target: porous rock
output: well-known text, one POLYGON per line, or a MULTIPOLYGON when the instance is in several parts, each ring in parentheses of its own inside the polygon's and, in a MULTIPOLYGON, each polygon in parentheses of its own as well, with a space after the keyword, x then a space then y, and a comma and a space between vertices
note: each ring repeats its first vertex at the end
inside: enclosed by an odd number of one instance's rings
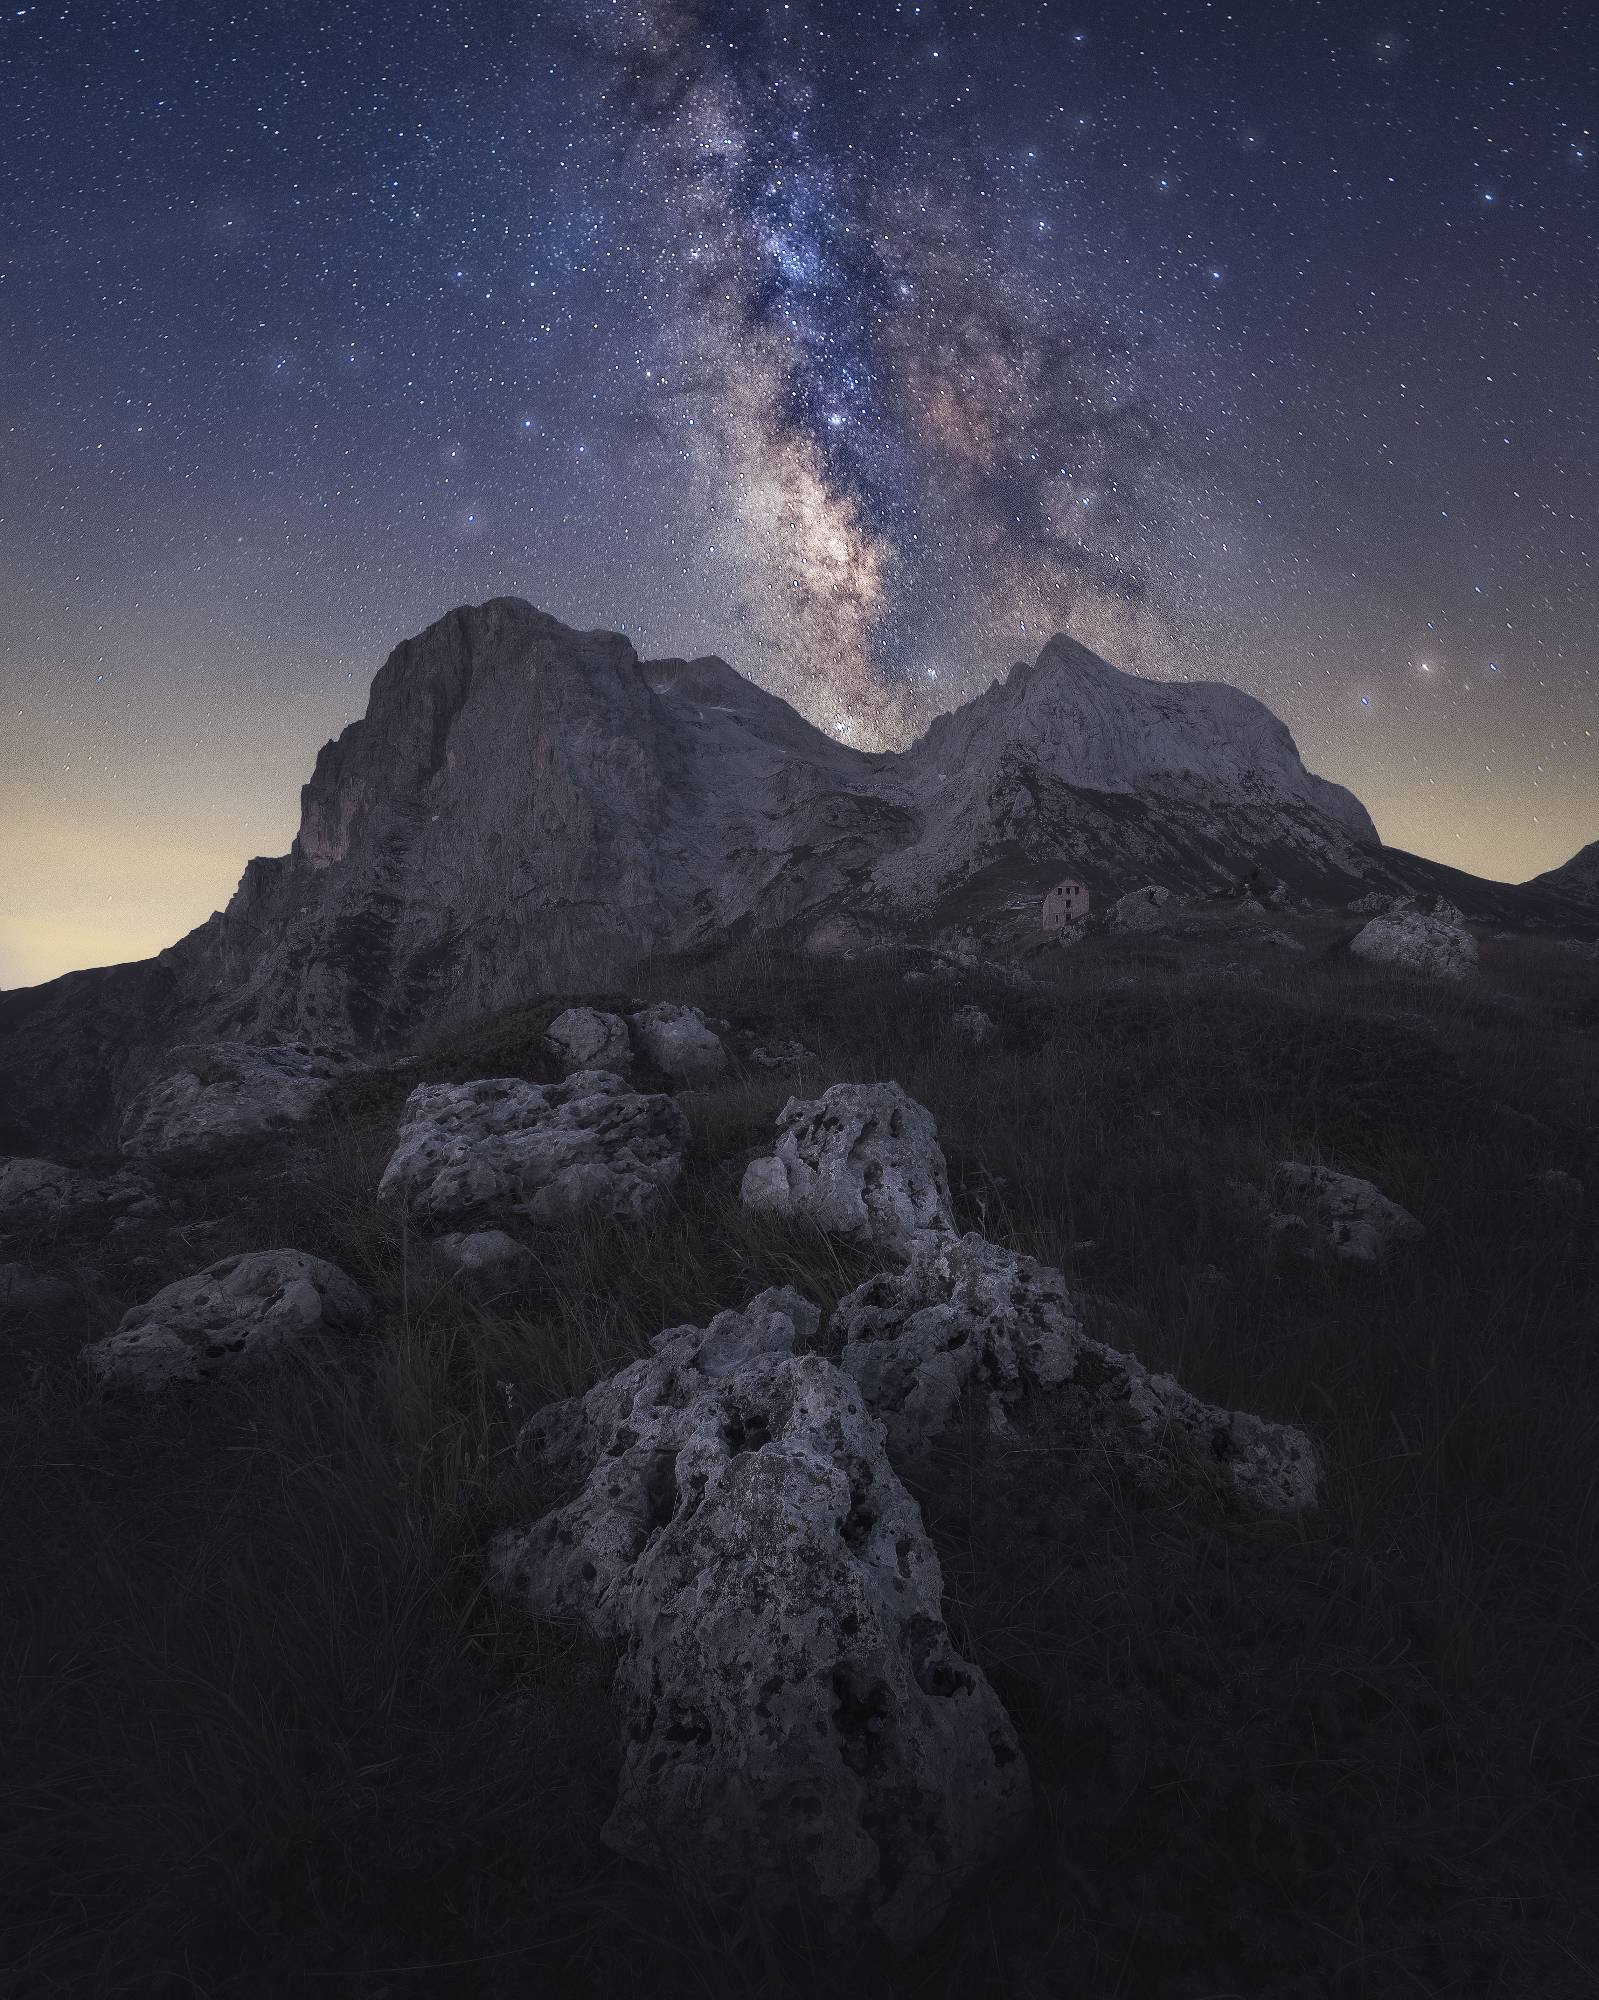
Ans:
POLYGON ((599 1069, 626 1076, 634 1057, 627 1024, 621 1016, 588 1007, 576 1007, 565 1010, 551 1021, 544 1035, 547 1047, 566 1073, 599 1069))
POLYGON ((93 1375, 103 1382, 155 1392, 171 1382, 204 1380, 224 1371, 255 1364, 319 1333, 357 1332, 370 1317, 370 1302, 343 1272, 321 1259, 293 1250, 272 1250, 223 1259, 196 1276, 172 1283, 127 1313, 113 1334, 84 1348, 84 1357, 93 1375))
POLYGON ((972 1047, 981 1047, 990 1039, 994 1031, 994 1021, 983 1009, 975 1005, 965 1005, 955 1010, 950 1020, 951 1031, 961 1041, 972 1047))
POLYGON ((757 1070, 770 1070, 784 1068, 797 1068, 815 1060, 815 1052, 796 1039, 781 1039, 768 1042, 756 1042, 749 1047, 743 1058, 746 1067, 757 1070))
POLYGON ((306 1124, 322 1105, 334 1084, 361 1064, 346 1051, 293 1041, 265 1047, 233 1041, 193 1045, 173 1050, 167 1070, 134 1098, 122 1118, 121 1149, 126 1156, 180 1171, 205 1166, 229 1154, 256 1147, 306 1124))
POLYGON ((125 1169, 103 1177, 41 1158, 0 1157, 0 1234, 8 1235, 53 1228, 87 1215, 153 1214, 161 1206, 146 1181, 125 1169))
POLYGON ((720 1037, 709 1027, 700 1008, 662 1001, 631 1015, 632 1030, 638 1046, 656 1070, 677 1082, 703 1084, 720 1079, 728 1070, 728 1057, 720 1037))
POLYGON ((481 1298, 502 1296, 525 1285, 532 1275, 535 1263, 530 1250, 500 1228, 467 1232, 452 1232, 436 1240, 433 1247, 442 1264, 469 1290, 481 1298))
POLYGON ((919 1236, 905 1272, 876 1276, 839 1303, 831 1325, 844 1338, 840 1365, 857 1380, 870 1407, 884 1422, 890 1454, 897 1464, 916 1464, 950 1424, 967 1392, 982 1396, 987 1428, 1002 1435, 1010 1426, 1009 1412, 1026 1397, 1046 1397, 1052 1432, 1117 1461, 1144 1484, 1160 1478, 1168 1442, 1176 1436, 1203 1462, 1219 1467, 1235 1490, 1261 1506, 1283 1509, 1311 1504, 1319 1488, 1315 1457, 1307 1437, 1294 1428, 1201 1403, 1168 1376, 1153 1374, 1134 1358, 1088 1337, 1062 1273, 971 1234, 958 1238, 919 1236))
MULTIPOLYGON (((1311 1229, 1338 1255, 1353 1261, 1374 1262, 1394 1243, 1417 1240, 1424 1232, 1421 1223, 1369 1181, 1315 1164, 1280 1161, 1272 1169, 1272 1190, 1277 1202, 1289 1201, 1302 1212, 1311 1229)), ((1295 1219, 1278 1217, 1278 1223, 1295 1219)))
POLYGON ((1478 965, 1477 941, 1458 919, 1406 909, 1370 919, 1350 941, 1349 950, 1367 962, 1426 977, 1456 979, 1468 976, 1478 965))
POLYGON ((1140 931, 1164 928, 1175 913, 1174 899, 1170 890, 1160 885, 1148 885, 1117 898, 1106 914, 1107 928, 1116 931, 1140 931))
POLYGON ((380 1203, 402 1203, 415 1223, 440 1230, 492 1223, 494 1216, 522 1212, 539 1221, 555 1221, 589 1210, 613 1217, 640 1217, 655 1208, 678 1179, 688 1127, 669 1095, 635 1093, 615 1073, 584 1070, 556 1084, 536 1085, 512 1077, 420 1086, 406 1099, 396 1148, 378 1185, 380 1203))
POLYGON ((741 1202, 751 1210, 811 1221, 821 1229, 892 1254, 905 1254, 919 1230, 954 1230, 946 1166, 932 1115, 893 1082, 873 1084, 835 1084, 814 1100, 789 1099, 778 1118, 779 1136, 773 1154, 750 1163, 741 1186, 741 1202))
POLYGON ((539 1615, 570 1615, 627 1647, 613 1684, 626 1740, 618 1799, 602 1833, 613 1850, 668 1872, 689 1894, 774 1915, 797 1909, 836 1937, 875 1931, 901 1949, 926 1936, 964 1880, 1005 1846, 1026 1812, 1030 1781, 1010 1721, 980 1670, 955 1653, 942 1617, 942 1575, 917 1507, 893 1471, 855 1383, 821 1356, 791 1351, 817 1325, 817 1311, 792 1291, 773 1291, 709 1324, 662 1334, 652 1355, 527 1426, 524 1447, 585 1481, 576 1497, 530 1529, 501 1536, 490 1551, 491 1578, 539 1615))

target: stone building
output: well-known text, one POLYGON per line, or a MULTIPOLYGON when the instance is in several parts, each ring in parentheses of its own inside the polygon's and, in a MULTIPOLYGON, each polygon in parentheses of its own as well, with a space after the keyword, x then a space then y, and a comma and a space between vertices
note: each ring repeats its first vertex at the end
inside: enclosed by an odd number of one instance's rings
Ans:
POLYGON ((1047 930, 1056 930, 1087 917, 1089 906, 1089 892, 1085 884, 1073 879, 1064 879, 1051 887, 1044 896, 1041 913, 1042 927, 1047 930))

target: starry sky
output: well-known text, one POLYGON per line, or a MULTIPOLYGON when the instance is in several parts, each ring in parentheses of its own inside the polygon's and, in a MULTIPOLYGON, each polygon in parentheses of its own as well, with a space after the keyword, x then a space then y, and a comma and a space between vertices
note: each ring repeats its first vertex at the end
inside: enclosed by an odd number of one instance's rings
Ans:
POLYGON ((1389 841, 1499 879, 1523 879, 1599 836, 1599 24, 1588 5, 1249 0, 1211 4, 709 4, 709 0, 316 0, 49 0, 0 13, 0 985, 150 953, 225 902, 247 857, 286 849, 317 746, 356 715, 386 651, 458 602, 516 593, 578 626, 622 628, 647 655, 719 653, 849 742, 898 745, 1062 629, 1142 674, 1233 681, 1284 716, 1311 767, 1354 788, 1389 841))

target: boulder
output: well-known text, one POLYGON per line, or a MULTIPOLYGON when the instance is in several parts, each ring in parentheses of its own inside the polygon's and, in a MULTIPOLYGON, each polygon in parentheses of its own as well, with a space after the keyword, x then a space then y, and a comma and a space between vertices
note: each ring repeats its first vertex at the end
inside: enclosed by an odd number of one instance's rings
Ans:
POLYGON ((740 1198, 747 1209, 813 1222, 821 1229, 892 1254, 906 1254, 916 1232, 954 1229, 945 1162, 932 1115, 893 1082, 874 1084, 835 1084, 815 1100, 790 1099, 778 1116, 779 1137, 773 1154, 751 1163, 743 1179, 740 1198))
POLYGON ((983 1009, 975 1005, 966 1005, 955 1010, 950 1019, 950 1030, 958 1040, 973 1048, 981 1047, 991 1038, 994 1031, 994 1022, 983 1009))
POLYGON ((432 1248, 443 1266, 473 1294, 484 1299, 502 1297, 527 1286, 536 1266, 531 1251, 502 1229, 486 1229, 466 1233, 454 1232, 437 1239, 432 1248))
POLYGON ((171 1284, 128 1312, 113 1333, 83 1349, 91 1374, 104 1383, 154 1392, 173 1382, 193 1382, 258 1363, 320 1333, 351 1334, 365 1325, 372 1309, 364 1294, 336 1266, 296 1250, 274 1250, 221 1259, 199 1275, 171 1284))
POLYGON ((791 1039, 751 1044, 743 1058, 746 1067, 757 1070, 769 1070, 801 1067, 816 1060, 815 1052, 799 1041, 791 1039))
POLYGON ((673 1080, 688 1084, 705 1084, 718 1080, 728 1072, 728 1056, 719 1036, 709 1027, 702 1011, 693 1007, 663 1001, 632 1014, 630 1023, 637 1046, 657 1071, 673 1080))
POLYGON ((1370 919, 1350 941, 1349 950, 1367 962, 1427 977, 1452 979, 1465 977, 1475 970, 1479 959, 1476 940, 1460 921, 1450 917, 1405 910, 1370 919))
POLYGON ((379 1202, 401 1204, 414 1222, 429 1229, 472 1228, 518 1212, 547 1223, 592 1210, 610 1217, 641 1217, 658 1205, 678 1179, 688 1130, 683 1115, 669 1095, 636 1093, 615 1073, 584 1070, 557 1084, 537 1085, 509 1077, 417 1087, 406 1101, 396 1147, 378 1186, 379 1202))
POLYGON ((857 1380, 870 1408, 884 1422, 890 1458, 907 1467, 921 1462, 969 1393, 980 1397, 988 1431, 1003 1435, 1010 1427, 1009 1412, 1025 1398, 1046 1398, 1051 1433, 1120 1464, 1143 1485, 1158 1482, 1172 1437, 1249 1500, 1268 1509, 1298 1508, 1314 1502, 1319 1487, 1316 1460, 1308 1439, 1295 1428, 1201 1403, 1168 1376, 1151 1374, 1135 1358, 1088 1338, 1062 1273, 970 1234, 958 1239, 928 1234, 917 1239, 906 1271, 874 1277, 839 1303, 830 1325, 842 1339, 841 1367, 857 1380))
POLYGON ((491 1579, 537 1615, 574 1617, 626 1649, 613 1684, 625 1739, 619 1797, 602 1833, 613 1850, 665 1871, 691 1896, 773 1917, 797 1912, 839 1941, 875 1931, 898 1949, 914 1945, 937 1924, 960 1885, 1008 1844, 1027 1814, 1029 1777, 1008 1717, 980 1670, 955 1652, 942 1616, 942 1574, 916 1506, 893 1471, 855 1383, 820 1355, 791 1350, 816 1329, 817 1311, 792 1292, 765 1292, 744 1311, 660 1335, 652 1353, 575 1402, 541 1413, 524 1432, 525 1449, 584 1482, 576 1498, 529 1529, 500 1536, 490 1551, 491 1579))
POLYGON ((621 1016, 587 1007, 567 1008, 550 1023, 545 1036, 546 1045, 565 1073, 599 1069, 625 1076, 631 1068, 633 1054, 627 1023, 621 1016))
POLYGON ((1177 906, 1170 890, 1160 885, 1148 885, 1117 898, 1106 914, 1106 927, 1112 931, 1133 932, 1162 929, 1176 913, 1177 906))
POLYGON ((346 1051, 290 1042, 269 1046, 223 1041, 172 1050, 167 1070, 130 1101, 121 1124, 121 1149, 126 1156, 181 1172, 207 1166, 233 1153, 254 1149, 305 1125, 323 1104, 334 1084, 363 1065, 346 1051))
POLYGON ((103 1177, 38 1158, 0 1157, 0 1236, 46 1231, 91 1215, 113 1216, 134 1213, 145 1216, 159 1212, 160 1204, 145 1179, 125 1169, 103 1177))
POLYGON ((1273 1220, 1290 1223, 1301 1214, 1314 1234, 1338 1255, 1352 1261, 1375 1262, 1392 1244, 1420 1239, 1424 1232, 1421 1222, 1368 1181, 1314 1164, 1280 1161, 1272 1169, 1272 1194, 1278 1205, 1287 1203, 1295 1213, 1273 1220))

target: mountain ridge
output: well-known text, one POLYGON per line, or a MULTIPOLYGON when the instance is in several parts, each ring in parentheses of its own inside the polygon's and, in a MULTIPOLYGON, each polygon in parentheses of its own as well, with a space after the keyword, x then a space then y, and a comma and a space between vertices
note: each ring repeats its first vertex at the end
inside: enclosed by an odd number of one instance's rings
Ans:
POLYGON ((14 1081, 0 1146, 52 1128, 79 1142, 103 1133, 114 1106, 166 1047, 189 1040, 298 1038, 373 1051, 392 1049, 445 1021, 545 991, 619 981, 641 961, 708 951, 751 931, 800 947, 852 932, 891 941, 933 934, 979 880, 1028 895, 1049 872, 1081 876, 1098 898, 1153 881, 1188 894, 1215 892, 1264 867, 1298 893, 1339 905, 1368 889, 1439 892, 1486 921, 1581 921, 1592 914, 1558 887, 1494 885, 1384 846, 1354 794, 1307 771, 1286 725, 1258 700, 1223 683, 1157 682, 1123 672, 1061 634, 900 752, 867 753, 829 737, 717 656, 644 661, 621 633, 576 630, 516 597, 457 607, 393 649, 374 677, 366 711, 318 752, 288 853, 249 861, 229 905, 156 957, 0 995, 0 1053, 14 1081))

